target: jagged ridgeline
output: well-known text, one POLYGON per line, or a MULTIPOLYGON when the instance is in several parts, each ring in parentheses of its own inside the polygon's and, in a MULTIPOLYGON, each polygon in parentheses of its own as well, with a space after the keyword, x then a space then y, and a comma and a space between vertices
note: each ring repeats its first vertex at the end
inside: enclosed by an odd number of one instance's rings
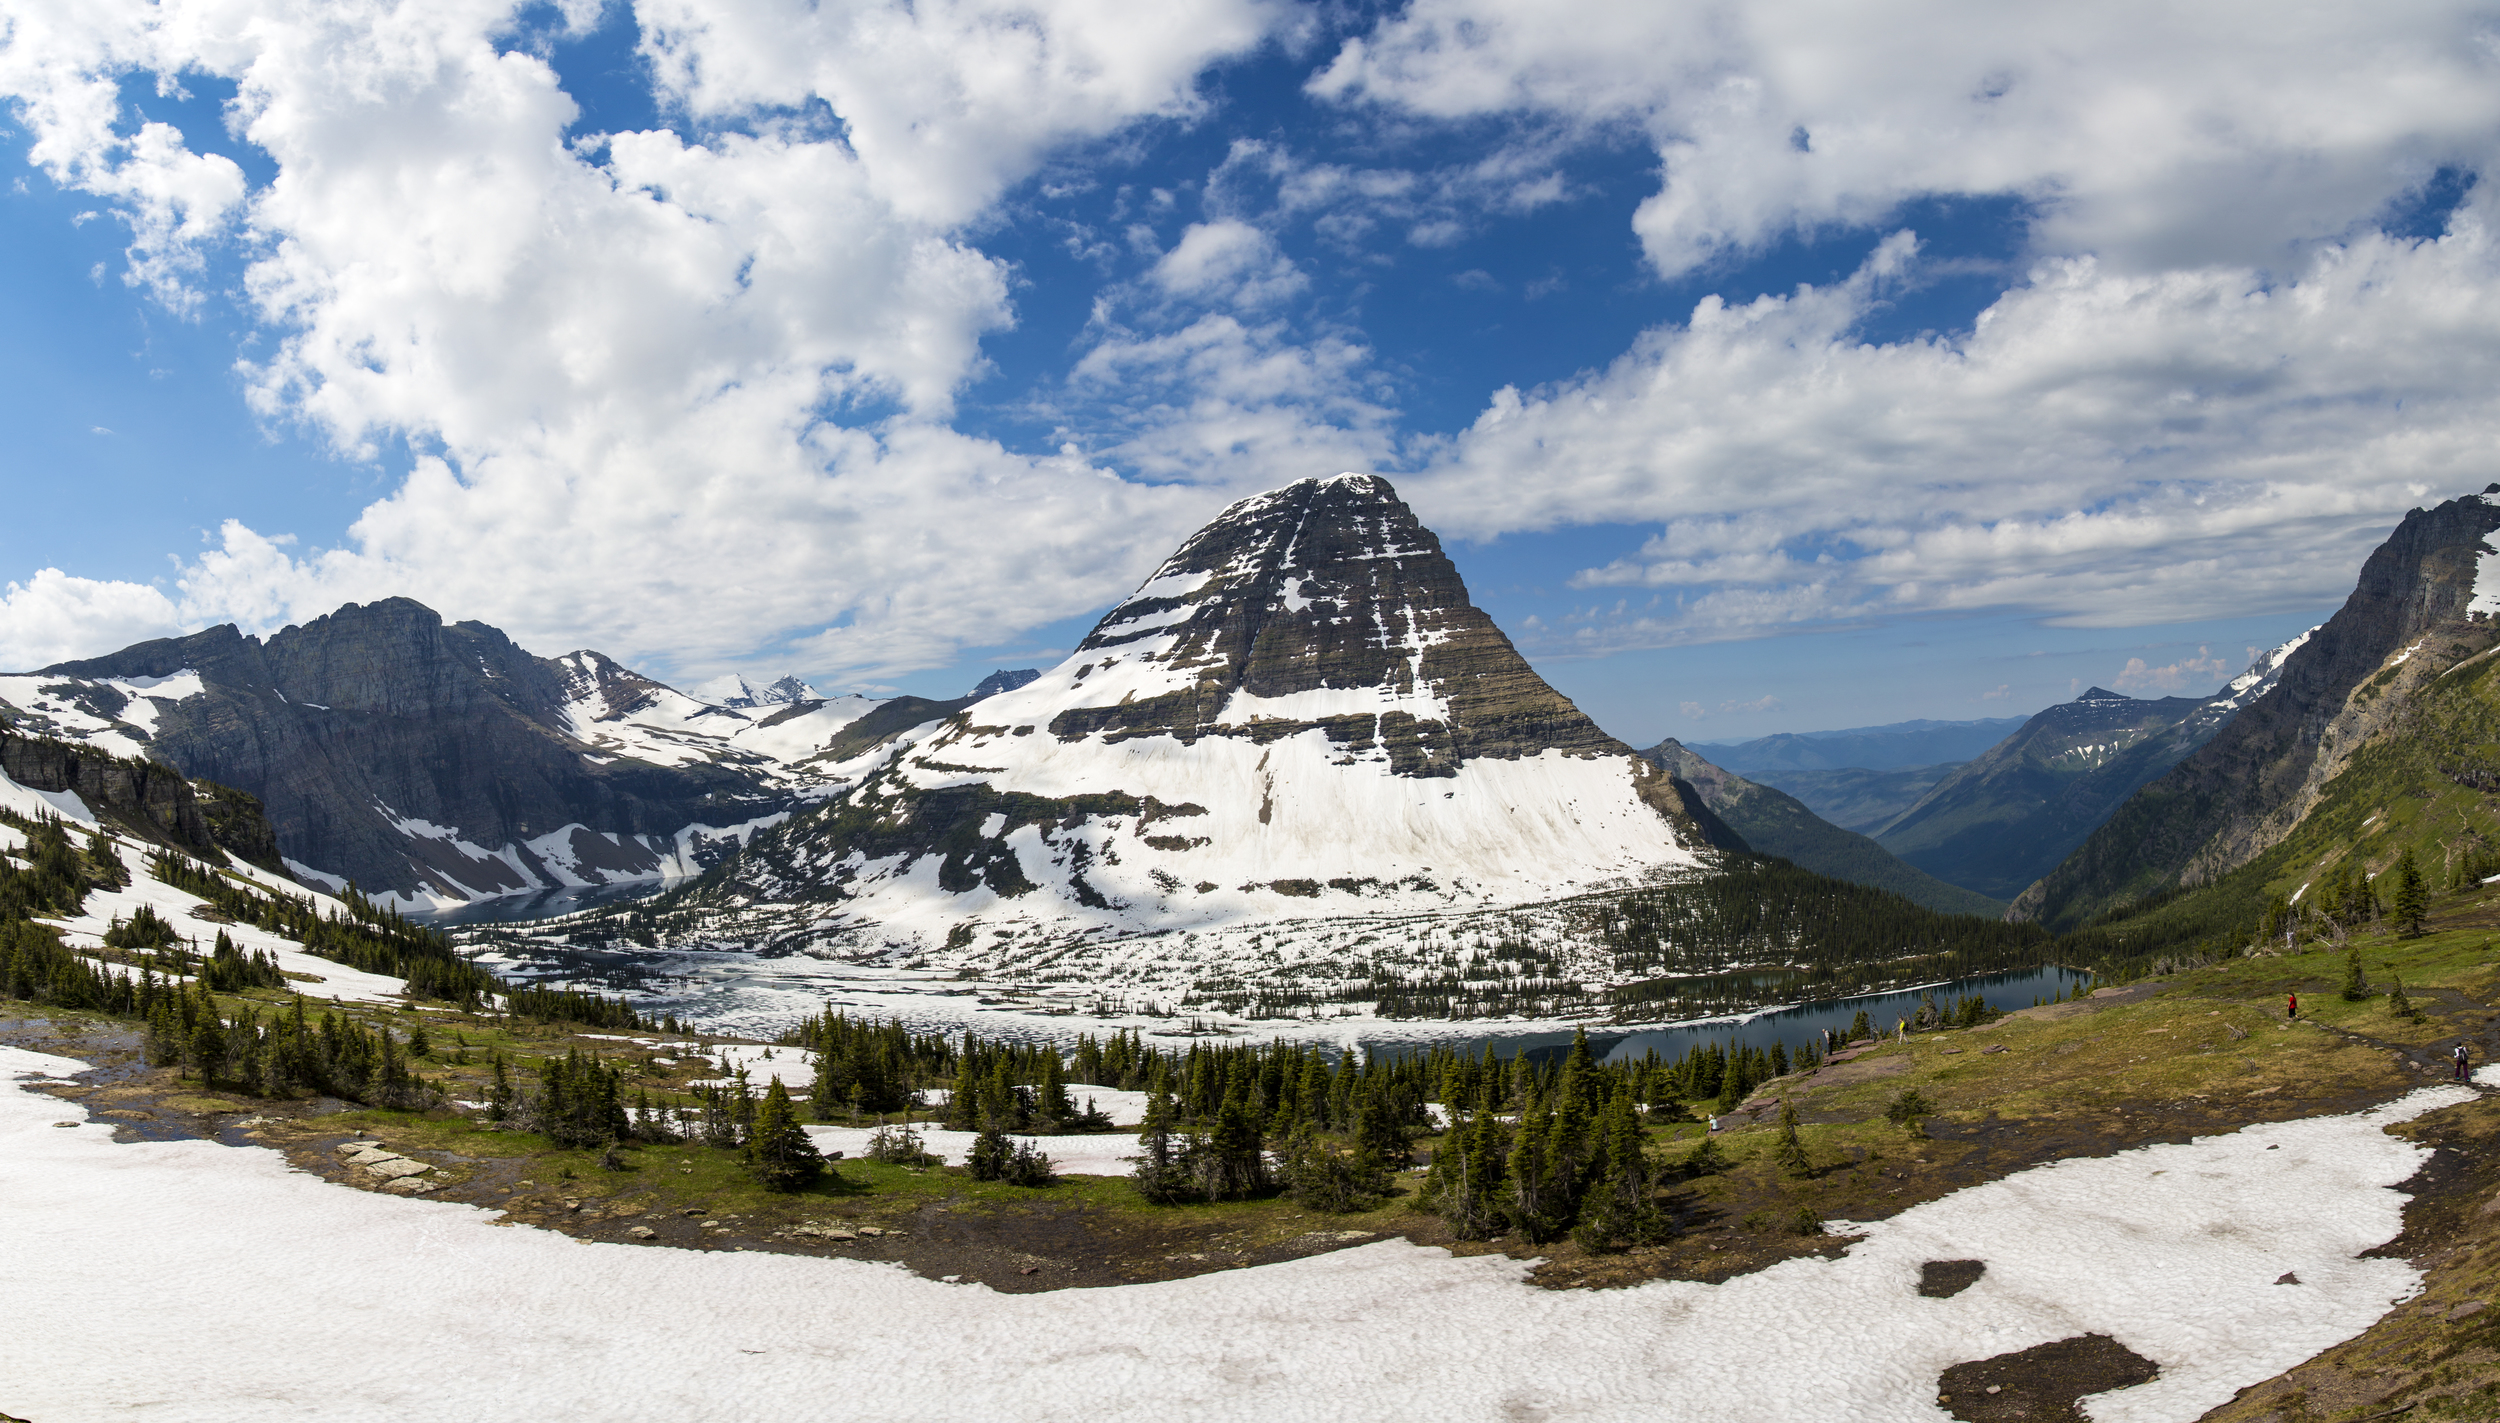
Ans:
POLYGON ((2385 911, 2368 887, 2410 855, 2434 891, 2466 890, 2500 869, 2500 817, 2491 796, 2500 783, 2500 626, 2500 559, 2484 542, 2500 525, 2500 509, 2485 495, 2414 511, 2370 559, 2345 607, 2287 661, 2280 682, 2200 750, 2136 795, 2070 859, 2027 894, 2018 909, 2068 933, 2072 954, 2108 964, 2216 954, 2350 929, 2385 911))

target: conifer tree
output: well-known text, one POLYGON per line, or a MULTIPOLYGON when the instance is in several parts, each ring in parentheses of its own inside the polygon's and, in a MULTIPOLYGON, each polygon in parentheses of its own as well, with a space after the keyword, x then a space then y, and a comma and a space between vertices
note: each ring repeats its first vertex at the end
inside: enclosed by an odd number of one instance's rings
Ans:
POLYGON ((2357 945, 2348 950, 2341 991, 2342 999, 2356 1002, 2366 1000, 2371 995, 2357 945))
POLYGON ((2402 986, 2400 978, 2392 978, 2392 986, 2389 997, 2388 1006, 2390 1013, 2401 1020, 2418 1021, 2423 1017, 2411 1003, 2402 986))
POLYGON ((1806 1176, 1812 1171, 1811 1160, 1798 1134, 1798 1119, 1793 1104, 1783 1100, 1778 1126, 1779 1138, 1773 1154, 1773 1160, 1792 1176, 1806 1176))
POLYGON ((2423 937, 2425 930, 2427 902, 2424 880, 2412 849, 2409 845, 2402 853, 2397 866, 2397 883, 2392 906, 2400 937, 2408 939, 2423 937))
POLYGON ((806 1134, 784 1086, 777 1077, 771 1081, 759 1107, 746 1149, 748 1168, 760 1186, 775 1192, 794 1192, 820 1178, 827 1164, 806 1134))
POLYGON ((1187 1188, 1187 1175, 1175 1140, 1174 1121, 1178 1111, 1170 1093, 1158 1090, 1150 1095, 1140 1134, 1138 1163, 1131 1176, 1140 1194, 1151 1203, 1164 1204, 1177 1201, 1187 1188))
POLYGON ((1424 1193, 1424 1205, 1442 1215, 1459 1239, 1481 1239, 1496 1234, 1504 1217, 1501 1208, 1507 1172, 1508 1133, 1491 1109, 1453 1126, 1433 1158, 1424 1193))
POLYGON ((189 1041, 189 1059, 205 1085, 215 1087, 222 1072, 226 1049, 226 1035, 214 1005, 211 1001, 195 1018, 189 1041))
POLYGON ((1047 1132, 1056 1132, 1068 1125, 1073 1113, 1064 1084, 1060 1056, 1056 1047, 1052 1046, 1044 1050, 1044 1072, 1036 1109, 1035 1129, 1047 1132))

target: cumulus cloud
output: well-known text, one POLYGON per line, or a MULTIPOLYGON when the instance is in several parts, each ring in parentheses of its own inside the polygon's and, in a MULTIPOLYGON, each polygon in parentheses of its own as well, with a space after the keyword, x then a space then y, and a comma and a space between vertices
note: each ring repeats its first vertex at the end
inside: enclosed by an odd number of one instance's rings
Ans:
POLYGON ((2154 667, 2141 658, 2130 658, 2112 684, 2113 689, 2135 695, 2171 696, 2212 688, 2235 670, 2224 659, 2212 655, 2210 648, 2200 646, 2195 656, 2183 658, 2164 666, 2154 667))
POLYGON ((1969 336, 1868 344, 1854 333, 1890 281, 1916 262, 1914 239, 1896 234, 1849 281, 1735 306, 1705 298, 1684 325, 1654 329, 1606 370, 1536 392, 1506 389, 1405 488, 1443 529, 1478 535, 1579 521, 1657 522, 1662 531, 1633 555, 1579 574, 1582 588, 1651 588, 1663 599, 1584 626, 1582 644, 1597 650, 1760 634, 1875 616, 1998 607, 2031 607, 2063 626, 2121 626, 2313 605, 2345 594, 2360 558, 2406 507, 2482 487, 2493 473, 2500 416, 2500 264, 2491 194, 2480 189, 2436 242, 2368 235, 2317 249, 2284 273, 2218 266, 2141 275, 2085 258, 2045 260, 1984 313, 1969 336))
POLYGON ((181 630, 178 608, 163 592, 148 585, 74 577, 56 568, 45 568, 25 580, 0 586, 0 670, 27 670, 143 640, 172 635, 181 630))
POLYGON ((645 58, 674 128, 593 135, 506 0, 194 0, 76 5, 0 0, 0 73, 37 166, 129 227, 128 279, 179 312, 229 287, 261 327, 240 369, 260 414, 359 459, 406 449, 414 468, 329 548, 230 523, 167 591, 34 575, 8 597, 10 646, 59 646, 70 618, 92 617, 91 651, 133 626, 297 620, 346 599, 404 592, 519 634, 709 667, 769 644, 873 680, 1099 605, 1230 494, 1322 471, 1384 468, 1444 531, 1468 537, 1620 521, 1657 535, 1574 582, 1601 603, 1535 630, 1541 647, 1584 654, 1985 607, 2022 607, 2068 625, 2124 625, 2310 605, 2341 595, 2360 554, 2404 507, 2488 482, 2500 420, 2500 211, 2486 182, 2433 242, 2381 236, 2377 217, 2443 170, 2495 171, 2500 104, 2490 23, 2461 5, 2286 12, 2233 7, 1630 6, 1595 0, 1414 0, 1323 61, 1310 89, 1382 134, 1377 161, 1321 163, 1274 134, 1231 142, 1185 223, 1168 188, 1138 202, 1139 227, 1095 236, 1110 281, 1067 371, 1026 410, 1056 450, 1022 454, 959 429, 956 403, 1015 312, 1016 273, 980 245, 1004 195, 1072 144, 1115 144, 1138 125, 1204 120, 1203 72, 1300 21, 1263 0, 1112 6, 1085 0, 636 0, 645 58), (1293 255, 1301 233, 1338 257, 1442 244, 1571 197, 1562 155, 1633 134, 1653 147, 1660 176, 1632 225, 1654 275, 1704 271, 1802 231, 1884 224, 1910 198, 2012 197, 2031 223, 2027 271, 1964 335, 1869 343, 1867 319, 1925 269, 1915 234, 1895 232, 1851 279, 1734 305, 1711 299, 1571 381, 1495 393, 1469 428, 1438 438, 1407 430, 1352 299, 1314 316, 1325 262, 1293 255), (123 83, 232 80, 227 125, 275 166, 263 188, 168 125, 127 121, 123 83), (1400 154, 1403 137, 1429 130, 1470 149, 1400 154))
MULTIPOLYGON (((254 406, 271 422, 303 426, 358 460, 403 440, 421 452, 412 473, 331 548, 299 551, 237 524, 180 579, 182 617, 272 626, 354 598, 404 592, 539 643, 576 640, 698 664, 794 637, 861 677, 943 661, 958 642, 992 639, 1106 601, 1223 493, 1130 485, 1077 457, 1021 457, 949 426, 955 392, 981 367, 980 338, 1012 321, 1006 273, 960 227, 1057 145, 1196 110, 1196 77, 1211 59, 1256 44, 1272 16, 1248 0, 1192 0, 1135 13, 1086 3, 643 3, 637 10, 663 97, 702 121, 690 130, 570 135, 579 111, 545 61, 502 42, 518 23, 512 4, 303 4, 280 0, 62 7, 8 0, 0 77, 32 137, 30 155, 58 184, 101 196, 133 226, 130 272, 178 307, 199 297, 185 282, 219 249, 241 253, 243 299, 274 340, 242 364, 254 406), (248 197, 232 162, 194 153, 164 124, 122 132, 115 86, 130 73, 233 79, 229 126, 276 164, 276 179, 248 197)), ((164 609, 165 595, 124 586, 88 605, 164 609)), ((103 614, 89 639, 119 634, 103 614)))
POLYGON ((1939 193, 2013 195, 2036 205, 2044 253, 2093 254, 2124 270, 2279 262, 2301 244, 2336 238, 2449 163, 2485 170, 2500 138, 2493 32, 2487 10, 2461 2, 2410 7, 2400 15, 2362 7, 2120 4, 2050 9, 1939 3, 1845 5, 1779 0, 1736 6, 1621 5, 1608 0, 1416 0, 1348 43, 1310 83, 1320 97, 1445 119, 1524 114, 1639 128, 1660 154, 1663 182, 1635 219, 1648 256, 1663 273, 1680 273, 1801 229, 1876 222, 1906 199, 1939 193))
POLYGON ((1167 295, 1249 308, 1275 305, 1302 291, 1309 283, 1269 234, 1238 219, 1226 218, 1190 225, 1172 251, 1162 255, 1150 273, 1150 280, 1167 295))

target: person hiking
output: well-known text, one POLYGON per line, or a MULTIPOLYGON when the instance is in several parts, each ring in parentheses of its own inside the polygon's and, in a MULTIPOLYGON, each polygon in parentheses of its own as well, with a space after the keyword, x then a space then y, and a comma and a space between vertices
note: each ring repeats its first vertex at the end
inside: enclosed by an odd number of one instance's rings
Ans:
POLYGON ((2297 1020, 2297 995, 2295 991, 2287 995, 2287 1020, 2297 1020))
POLYGON ((2470 1054, 2467 1046, 2461 1042, 2453 1049, 2454 1073, 2454 1080, 2462 1083, 2470 1081, 2470 1054))

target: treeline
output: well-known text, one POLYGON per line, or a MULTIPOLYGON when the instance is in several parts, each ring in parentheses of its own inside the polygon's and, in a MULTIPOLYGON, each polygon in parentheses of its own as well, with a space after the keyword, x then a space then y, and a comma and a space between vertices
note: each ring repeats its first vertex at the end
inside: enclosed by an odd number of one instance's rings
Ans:
POLYGON ((1891 892, 1817 875, 1780 859, 1748 859, 1731 864, 1725 874, 1627 893, 1598 936, 1612 952, 1618 973, 1668 972, 1677 976, 1627 985, 1607 995, 1614 1004, 1648 1003, 1676 997, 1678 977, 1708 976, 1748 964, 1771 963, 1794 966, 1807 986, 1846 990, 1875 986, 1912 972, 1926 978, 1970 976, 2043 963, 2051 937, 2037 926, 1937 912, 1891 892))
POLYGON ((409 922, 395 910, 376 905, 351 886, 340 896, 349 913, 320 913, 310 898, 244 884, 185 855, 160 849, 149 860, 150 873, 159 880, 209 902, 229 918, 299 942, 308 953, 366 972, 405 979, 412 995, 447 1001, 472 1010, 486 1006, 503 985, 491 974, 459 956, 446 935, 409 922))

